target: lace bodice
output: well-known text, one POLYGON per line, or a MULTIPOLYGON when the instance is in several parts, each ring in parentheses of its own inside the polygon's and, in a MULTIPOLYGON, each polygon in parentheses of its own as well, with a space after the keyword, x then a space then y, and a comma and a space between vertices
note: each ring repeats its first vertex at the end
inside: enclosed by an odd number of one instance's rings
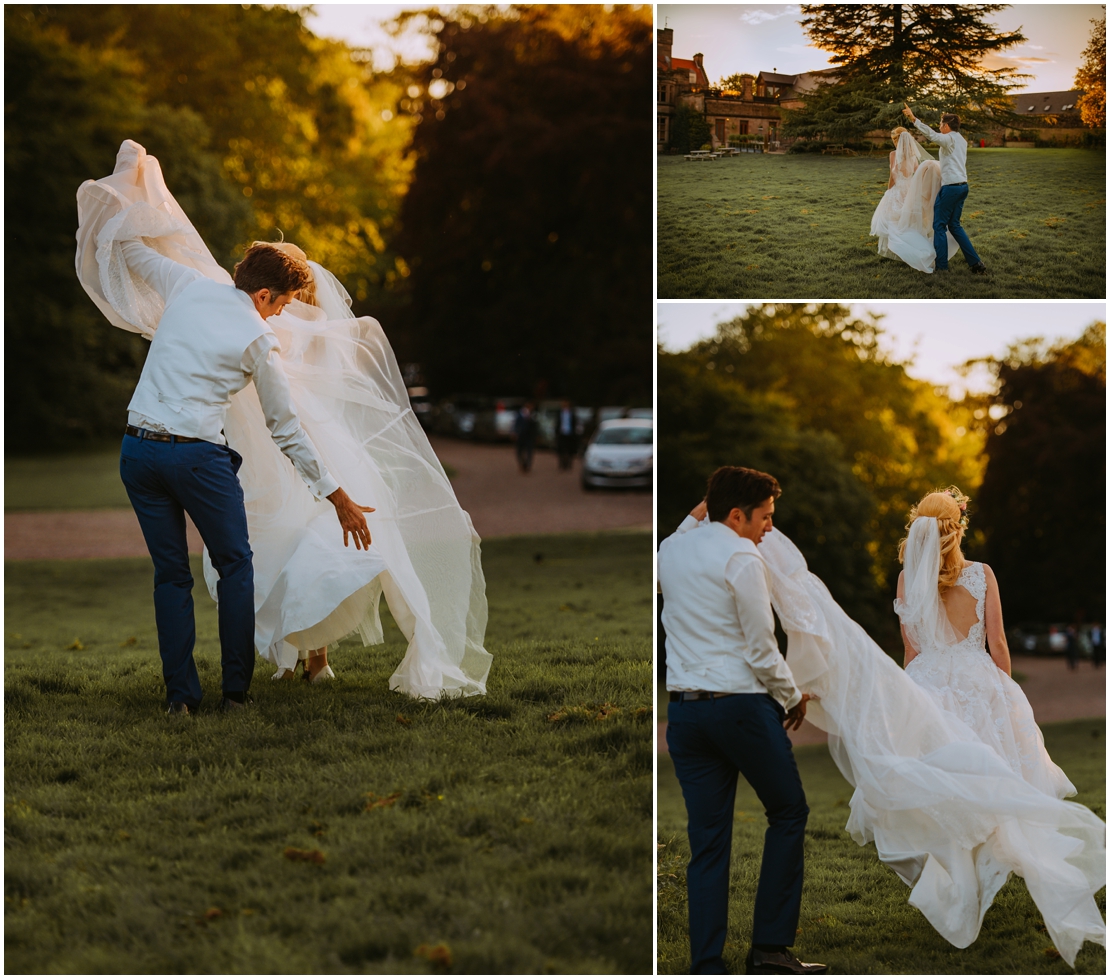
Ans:
POLYGON ((986 580, 983 565, 977 562, 970 564, 963 569, 957 581, 957 585, 964 587, 975 600, 976 621, 969 630, 966 638, 950 648, 952 652, 968 651, 977 652, 985 652, 985 631, 984 614, 986 590, 986 580))

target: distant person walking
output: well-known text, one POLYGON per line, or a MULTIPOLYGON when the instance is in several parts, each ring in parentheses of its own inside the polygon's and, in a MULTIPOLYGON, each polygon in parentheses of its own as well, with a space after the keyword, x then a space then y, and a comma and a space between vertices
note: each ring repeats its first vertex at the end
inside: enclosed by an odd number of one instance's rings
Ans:
POLYGON ((559 469, 565 471, 572 467, 574 457, 577 451, 577 422, 573 406, 569 400, 563 398, 557 418, 556 427, 556 447, 558 455, 559 469))
POLYGON ((975 250, 960 222, 963 206, 968 194, 967 165, 967 140, 960 134, 960 116, 950 113, 942 114, 939 132, 934 131, 915 117, 907 105, 902 112, 914 125, 917 130, 938 146, 942 185, 935 199, 933 214, 933 242, 936 253, 935 271, 948 271, 948 255, 947 233, 951 234, 962 251, 972 273, 985 274, 987 269, 975 250))
POLYGON ((1092 627, 1090 635, 1092 650, 1092 664, 1096 669, 1103 668, 1105 661, 1104 633, 1101 624, 1096 622, 1092 627))
POLYGON ((519 409, 514 428, 516 440, 516 454, 521 473, 529 473, 531 469, 534 455, 537 430, 537 423, 534 403, 528 401, 519 409))
POLYGON ((1065 632, 1066 643, 1065 650, 1067 661, 1068 669, 1073 671, 1078 669, 1079 661, 1079 646, 1077 630, 1075 626, 1068 626, 1065 632))

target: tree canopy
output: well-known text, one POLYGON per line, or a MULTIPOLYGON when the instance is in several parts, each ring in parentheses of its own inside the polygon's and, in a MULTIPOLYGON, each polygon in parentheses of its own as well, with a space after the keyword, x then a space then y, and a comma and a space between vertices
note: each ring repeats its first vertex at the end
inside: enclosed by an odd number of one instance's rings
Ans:
POLYGON ((820 86, 805 98, 805 108, 784 113, 786 135, 851 139, 875 129, 898 125, 903 104, 908 102, 918 116, 928 121, 938 119, 942 111, 956 112, 971 122, 1005 121, 1013 117, 1009 93, 1024 76, 1011 67, 985 68, 983 59, 1026 40, 1020 31, 1000 32, 987 18, 1007 5, 985 4, 823 4, 802 6, 802 24, 813 46, 832 53, 831 62, 839 68, 836 82, 820 86))
POLYGON ((437 56, 414 81, 412 111, 420 113, 412 144, 417 159, 412 183, 403 205, 397 246, 411 270, 409 319, 416 352, 436 390, 567 395, 585 404, 644 402, 651 398, 652 159, 642 148, 651 144, 651 120, 640 107, 651 76, 651 8, 556 5, 485 11, 481 19, 470 12, 440 13, 437 56))
POLYGON ((1088 619, 1105 616, 1105 323, 1095 323, 1077 340, 1049 348, 1036 341, 1014 346, 1007 355, 991 363, 998 380, 997 392, 985 400, 992 407, 985 450, 989 461, 972 510, 972 526, 981 536, 981 551, 998 578, 1004 611, 1010 620, 1071 621, 1083 611, 1088 619))
POLYGON ((1091 19, 1092 29, 1088 45, 1083 52, 1083 61, 1076 74, 1075 85, 1084 92, 1078 103, 1082 119, 1085 125, 1094 128, 1104 128, 1106 116, 1106 25, 1105 15, 1100 19, 1091 19))

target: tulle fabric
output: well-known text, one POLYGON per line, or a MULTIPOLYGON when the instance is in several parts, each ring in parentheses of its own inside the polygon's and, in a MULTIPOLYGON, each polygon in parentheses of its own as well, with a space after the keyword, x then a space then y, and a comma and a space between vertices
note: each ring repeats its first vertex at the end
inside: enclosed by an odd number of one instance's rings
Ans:
MULTIPOLYGON (((375 319, 352 317, 345 292, 325 269, 312 265, 328 311, 296 303, 268 322, 281 341, 281 354, 296 408, 325 465, 354 500, 377 509, 367 516, 374 543, 366 552, 345 546, 333 506, 315 499, 270 437, 253 384, 234 396, 226 416, 225 437, 244 460, 241 472, 255 570, 256 647, 277 666, 292 667, 303 652, 330 644, 357 630, 366 643, 383 641, 378 609, 382 595, 409 645, 389 687, 421 699, 484 693, 491 657, 483 647, 487 610, 479 540, 409 404, 406 389, 388 340, 375 319)), ((113 324, 152 337, 163 309, 128 272, 119 243, 138 236, 149 246, 222 282, 230 282, 165 186, 158 162, 130 140, 121 147, 113 176, 83 184, 79 192, 78 276, 113 324)), ((216 577, 205 554, 205 576, 214 597, 216 577)))
MULTIPOLYGON (((922 272, 933 273, 936 260, 932 226, 934 203, 942 185, 940 165, 907 132, 899 135, 892 170, 896 183, 885 192, 872 218, 870 234, 878 237, 878 252, 881 256, 899 260, 922 272)), ((950 233, 946 233, 950 259, 959 251, 959 246, 950 233)))
POLYGON ((900 669, 834 601, 823 583, 808 571, 803 555, 777 530, 768 533, 758 547, 771 573, 773 603, 789 639, 788 660, 798 688, 820 698, 809 705, 807 717, 829 735, 829 750, 845 778, 854 786, 847 829, 859 845, 874 841, 879 857, 912 888, 909 900, 944 938, 957 947, 967 947, 977 938, 985 913, 1011 872, 1023 877, 1059 952, 1071 964, 1085 939, 1105 945, 1105 926, 1093 896, 1105 883, 1105 823, 1086 807, 1061 800, 1024 779, 960 717, 944 708, 900 669))
POLYGON ((939 593, 938 583, 941 564, 940 534, 937 520, 933 517, 917 517, 912 524, 906 541, 903 559, 903 587, 904 597, 895 601, 894 607, 915 649, 919 650, 943 648, 955 644, 958 638, 949 621, 939 593))

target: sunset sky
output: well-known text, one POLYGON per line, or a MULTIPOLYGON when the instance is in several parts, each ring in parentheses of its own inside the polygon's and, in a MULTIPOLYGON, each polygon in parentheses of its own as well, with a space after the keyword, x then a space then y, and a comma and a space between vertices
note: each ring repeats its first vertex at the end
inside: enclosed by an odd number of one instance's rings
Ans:
MULTIPOLYGON (((674 56, 688 58, 699 52, 705 54, 705 68, 711 82, 734 73, 768 71, 792 74, 829 67, 829 54, 812 47, 799 24, 799 5, 740 5, 660 4, 656 9, 657 27, 668 26, 674 30, 674 56)), ((1018 4, 996 13, 990 21, 1007 32, 1019 28, 1029 41, 985 62, 988 67, 1012 66, 1035 77, 1026 80, 1026 92, 1069 91, 1090 33, 1090 19, 1103 17, 1102 5, 1038 4, 1018 4)))
MULTIPOLYGON (((1052 340, 1077 338, 1092 322, 1106 320, 1106 306, 1102 303, 1067 302, 983 303, 931 301, 927 303, 906 301, 849 303, 855 315, 871 312, 885 314, 881 324, 885 334, 881 345, 899 361, 913 360, 908 375, 951 388, 957 397, 962 393, 965 383, 953 368, 969 360, 985 356, 1002 355, 1013 342, 1038 336, 1052 340)), ((667 350, 680 351, 715 333, 717 324, 742 314, 749 303, 701 302, 659 302, 657 306, 659 340, 667 350)), ((983 376, 970 376, 966 385, 974 390, 983 390, 983 376)))

